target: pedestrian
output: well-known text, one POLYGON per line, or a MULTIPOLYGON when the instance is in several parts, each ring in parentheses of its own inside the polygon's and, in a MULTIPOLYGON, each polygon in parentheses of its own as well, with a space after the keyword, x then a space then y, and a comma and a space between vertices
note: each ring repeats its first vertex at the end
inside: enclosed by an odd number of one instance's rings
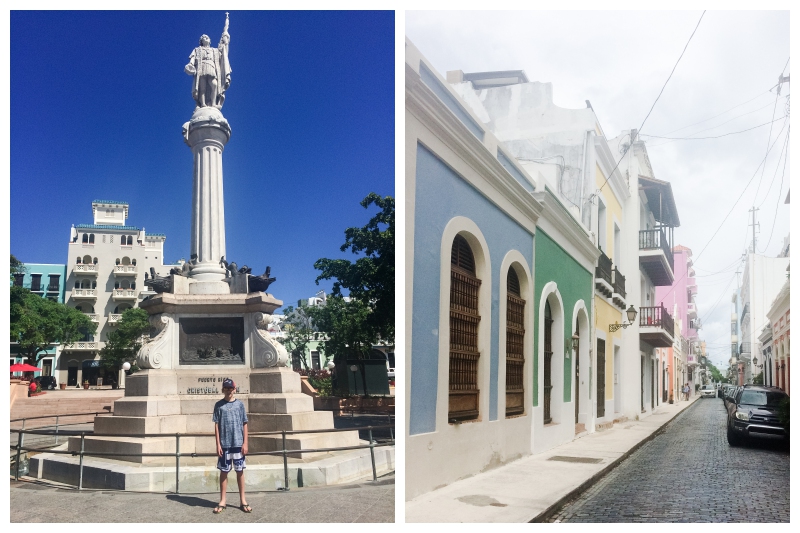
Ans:
POLYGON ((30 397, 37 391, 37 387, 36 380, 32 378, 29 384, 28 393, 28 397, 30 397))
POLYGON ((688 384, 689 383, 685 383, 683 390, 684 395, 684 399, 688 401, 689 397, 690 388, 688 384))
POLYGON ((243 512, 248 513, 252 512, 252 508, 246 503, 244 474, 245 464, 245 459, 248 449, 248 421, 244 405, 241 401, 234 398, 236 386, 232 379, 224 378, 222 385, 224 398, 215 404, 212 420, 215 424, 215 434, 218 459, 217 467, 220 471, 220 499, 218 504, 214 509, 214 514, 221 514, 226 508, 226 502, 228 473, 233 469, 236 473, 240 499, 240 507, 243 512))

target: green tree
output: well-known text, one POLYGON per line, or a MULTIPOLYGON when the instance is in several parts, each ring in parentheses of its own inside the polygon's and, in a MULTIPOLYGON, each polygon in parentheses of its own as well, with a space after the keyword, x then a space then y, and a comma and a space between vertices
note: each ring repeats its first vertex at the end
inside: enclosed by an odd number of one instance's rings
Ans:
POLYGON ((753 384, 758 385, 763 385, 764 383, 764 379, 763 370, 753 377, 753 384))
MULTIPOLYGON (((357 312, 351 312, 351 316, 359 315, 365 306, 368 311, 364 317, 367 327, 371 329, 373 341, 378 337, 387 342, 393 342, 395 326, 394 308, 395 304, 394 201, 390 196, 382 197, 372 192, 360 203, 366 209, 373 204, 381 210, 372 217, 364 227, 352 227, 345 230, 346 241, 340 248, 342 252, 349 249, 355 254, 365 254, 354 262, 344 259, 319 259, 313 266, 322 272, 316 279, 317 284, 322 280, 336 279, 331 292, 335 296, 341 296, 343 288, 349 290, 349 296, 362 304, 357 312)), ((356 330, 361 331, 364 327, 360 326, 356 330)), ((327 328, 320 328, 324 331, 329 332, 327 328)))
POLYGON ((301 305, 297 309, 289 305, 284 312, 284 319, 280 326, 285 336, 278 339, 288 351, 292 361, 301 360, 305 370, 309 370, 309 368, 306 356, 308 345, 312 342, 319 339, 320 333, 316 328, 312 317, 313 313, 313 308, 301 305))
MULTIPOLYGON (((319 347, 328 358, 333 357, 337 372, 346 371, 347 359, 366 359, 375 341, 375 332, 368 319, 372 311, 367 304, 359 300, 345 301, 342 296, 331 296, 323 306, 312 308, 311 312, 318 328, 326 333, 326 341, 319 347)), ((367 390, 365 373, 362 365, 362 390, 367 390)))
POLYGON ((10 279, 13 284, 15 274, 24 274, 26 271, 24 264, 20 261, 12 254, 10 254, 10 279))
POLYGON ((720 382, 724 379, 722 373, 709 361, 707 361, 706 365, 708 368, 714 382, 720 382))
POLYGON ((33 293, 23 287, 11 286, 10 304, 10 341, 18 343, 19 353, 35 366, 46 354, 42 353, 57 342, 67 346, 95 332, 97 326, 83 313, 75 309, 33 293))
POLYGON ((124 311, 114 330, 108 334, 108 340, 104 348, 100 350, 101 364, 109 371, 119 371, 125 362, 129 362, 133 365, 137 354, 143 343, 143 338, 149 334, 150 328, 147 312, 140 308, 129 308, 124 311))

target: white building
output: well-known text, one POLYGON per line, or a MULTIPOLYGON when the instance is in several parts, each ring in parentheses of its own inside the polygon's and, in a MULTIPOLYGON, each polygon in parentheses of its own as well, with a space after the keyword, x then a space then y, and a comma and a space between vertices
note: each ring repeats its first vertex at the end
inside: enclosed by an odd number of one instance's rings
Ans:
POLYGON ((93 386, 99 378, 121 380, 125 376, 105 376, 99 362, 99 353, 125 309, 136 307, 142 299, 152 294, 144 284, 145 278, 153 267, 159 276, 167 275, 172 265, 163 265, 165 234, 147 234, 144 228, 126 225, 130 206, 125 202, 97 200, 92 202, 93 224, 73 225, 70 231, 66 268, 65 304, 80 310, 89 316, 98 327, 95 335, 88 335, 82 340, 63 347, 57 370, 57 380, 71 386, 78 386, 88 379, 93 386))

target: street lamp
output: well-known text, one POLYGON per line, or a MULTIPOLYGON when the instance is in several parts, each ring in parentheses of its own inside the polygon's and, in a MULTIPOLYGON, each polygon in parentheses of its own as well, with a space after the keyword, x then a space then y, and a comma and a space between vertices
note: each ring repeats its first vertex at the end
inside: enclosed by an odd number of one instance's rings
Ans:
POLYGON ((576 332, 572 337, 572 349, 574 350, 578 350, 580 337, 579 337, 576 332))
POLYGON ((627 309, 626 314, 628 319, 628 323, 621 324, 616 322, 609 325, 609 332, 615 332, 622 328, 626 328, 631 325, 632 325, 637 315, 637 311, 631 303, 631 306, 627 309))
POLYGON ((132 365, 128 362, 124 362, 122 366, 123 371, 126 371, 130 370, 131 366, 132 365))
POLYGON ((354 364, 349 366, 350 371, 353 373, 353 384, 355 393, 357 396, 357 385, 356 374, 358 370, 358 366, 354 364))

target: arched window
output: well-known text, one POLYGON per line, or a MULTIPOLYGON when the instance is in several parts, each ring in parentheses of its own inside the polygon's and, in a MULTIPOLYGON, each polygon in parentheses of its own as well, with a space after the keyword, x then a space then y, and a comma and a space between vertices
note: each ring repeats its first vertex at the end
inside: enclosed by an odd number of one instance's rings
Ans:
POLYGON ((135 281, 133 281, 132 283, 131 281, 131 285, 130 287, 131 289, 135 289, 135 281))
POLYGON ((92 264, 92 257, 89 255, 85 255, 82 260, 83 264, 88 264, 86 265, 92 264))
POLYGON ((93 264, 96 265, 98 264, 98 259, 99 258, 95 257, 93 259, 93 264))
POLYGON ((116 258, 115 263, 116 265, 120 265, 121 263, 120 259, 118 258, 116 258))
POLYGON ((130 258, 126 256, 122 258, 122 265, 131 265, 130 258))
POLYGON ((92 281, 92 285, 91 287, 92 289, 96 289, 97 283, 96 281, 92 281))
POLYGON ((74 289, 81 289, 80 282, 76 280, 74 284, 74 289))
POLYGON ((119 289, 120 287, 120 285, 118 281, 114 283, 114 287, 115 289, 119 289))
POLYGON ((77 257, 76 260, 76 264, 82 264, 82 260, 81 257, 77 257))
POLYGON ((84 233, 82 236, 82 243, 88 243, 89 241, 89 235, 84 233))
POLYGON ((132 265, 135 266, 136 266, 136 259, 134 258, 131 262, 132 265))
POLYGON ((89 237, 89 242, 90 244, 94 244, 95 240, 95 236, 94 234, 90 234, 89 237))
POLYGON ((524 321, 525 300, 521 298, 520 284, 518 276, 513 267, 509 267, 507 278, 506 363, 506 417, 524 413, 524 382, 523 378, 524 356, 524 342, 525 338, 524 321))
POLYGON ((478 305, 478 295, 481 282, 476 276, 474 255, 466 239, 458 234, 454 239, 451 251, 450 325, 449 376, 449 405, 448 420, 451 422, 475 419, 479 416, 478 361, 480 355, 478 349, 478 328, 480 320, 478 305))
POLYGON ((548 424, 552 421, 551 410, 551 393, 553 388, 552 381, 552 328, 553 320, 549 300, 545 305, 544 330, 544 374, 543 378, 544 384, 544 424, 548 424))

